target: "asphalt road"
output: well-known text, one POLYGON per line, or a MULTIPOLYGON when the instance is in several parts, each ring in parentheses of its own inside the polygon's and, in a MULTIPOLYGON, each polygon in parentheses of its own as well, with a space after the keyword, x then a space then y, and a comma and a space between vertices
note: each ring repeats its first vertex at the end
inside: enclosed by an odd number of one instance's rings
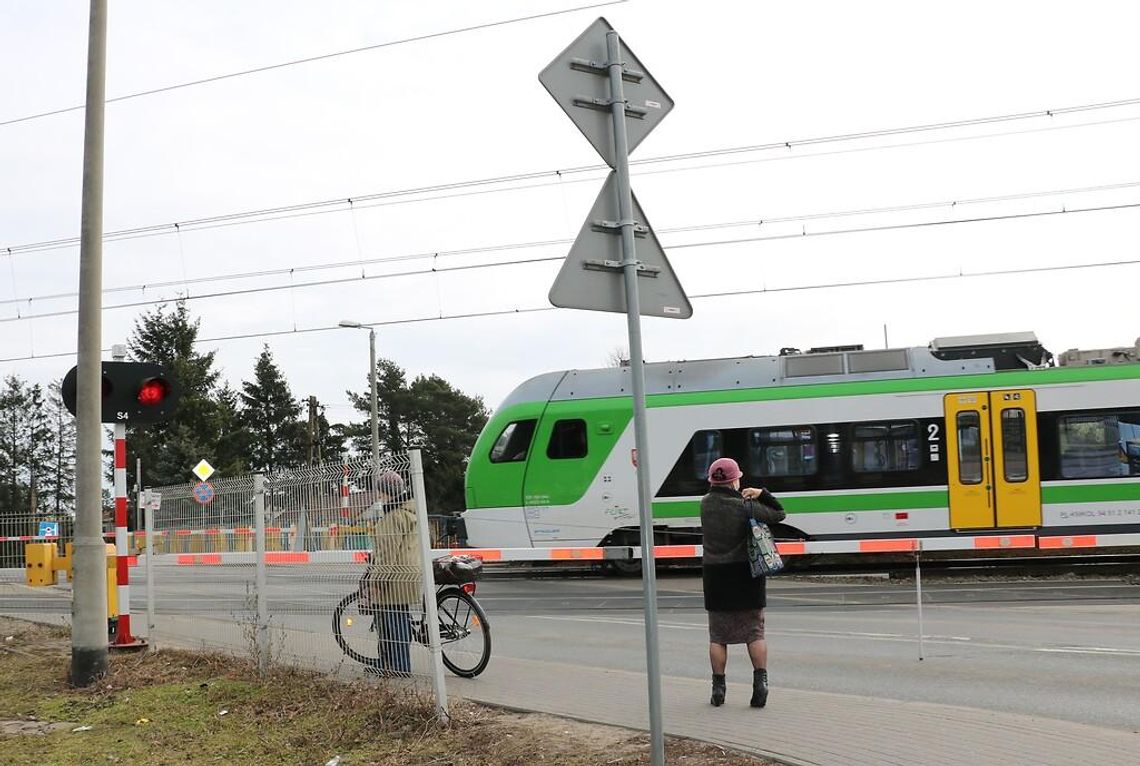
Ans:
MULTIPOLYGON (((767 618, 771 668, 773 686, 932 702, 1035 715, 1131 730, 1140 728, 1140 586, 1120 580, 925 582, 921 662, 913 582, 774 579, 770 584, 767 618)), ((495 656, 641 671, 645 662, 640 579, 501 580, 482 579, 476 594, 491 619, 495 656)), ((156 567, 159 638, 239 648, 247 643, 253 569, 156 567)), ((328 615, 339 598, 353 589, 359 569, 332 566, 271 568, 269 601, 275 630, 292 637, 285 655, 331 667, 341 659, 330 634, 328 615)), ((665 675, 707 679, 707 637, 698 576, 666 574, 658 580, 661 668, 665 675)), ((0 613, 66 616, 69 605, 66 590, 0 587, 0 613)), ((733 680, 746 681, 751 672, 742 646, 731 648, 729 673, 733 680)), ((146 607, 141 568, 135 572, 132 603, 137 615, 146 607)), ((644 688, 630 688, 631 700, 643 701, 644 688)))

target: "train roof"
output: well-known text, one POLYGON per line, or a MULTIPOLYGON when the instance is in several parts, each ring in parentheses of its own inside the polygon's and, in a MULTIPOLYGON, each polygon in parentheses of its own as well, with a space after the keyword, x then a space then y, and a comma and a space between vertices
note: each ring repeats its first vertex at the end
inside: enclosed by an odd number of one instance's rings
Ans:
MULTIPOLYGON (((776 355, 646 363, 645 368, 646 395, 687 392, 861 381, 982 374, 1008 370, 1049 368, 1054 364, 1054 356, 1041 345, 1033 332, 936 338, 929 346, 867 350, 860 346, 835 346, 804 351, 787 347, 776 355)), ((504 407, 525 402, 574 400, 628 395, 631 390, 630 367, 618 367, 550 372, 531 378, 516 388, 500 406, 504 407)), ((1062 357, 1062 364, 1102 364, 1140 361, 1140 339, 1136 347, 1088 351, 1069 350, 1062 357)))

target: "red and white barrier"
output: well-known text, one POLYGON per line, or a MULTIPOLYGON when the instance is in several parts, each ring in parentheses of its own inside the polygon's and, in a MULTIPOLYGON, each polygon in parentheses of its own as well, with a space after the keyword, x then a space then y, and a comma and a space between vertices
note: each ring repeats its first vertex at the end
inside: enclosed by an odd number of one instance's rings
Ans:
POLYGON ((1039 548, 1046 550, 1132 546, 1140 546, 1140 533, 1122 533, 1118 534, 1100 534, 1061 536, 1043 536, 1038 539, 1039 548))
MULTIPOLYGON (((1077 547, 1140 546, 1140 534, 1127 534, 1037 538, 1031 534, 917 538, 882 538, 862 540, 779 542, 777 547, 782 556, 821 554, 871 554, 965 550, 984 551, 1027 549, 1052 549, 1077 547)), ((432 556, 452 554, 476 556, 489 563, 536 561, 559 562, 641 559, 641 547, 609 547, 491 548, 433 549, 432 556)), ((265 552, 265 561, 271 564, 364 563, 369 552, 357 550, 328 550, 307 552, 265 552)), ((177 565, 200 565, 253 564, 257 560, 253 552, 223 552, 214 553, 174 554, 177 565)), ((704 554, 701 545, 664 545, 653 548, 656 559, 699 558, 704 554)))
POLYGON ((122 423, 114 423, 114 480, 115 502, 115 531, 118 617, 116 635, 112 646, 118 648, 132 648, 145 645, 145 641, 135 638, 131 632, 130 595, 129 576, 130 557, 128 549, 128 521, 126 479, 126 425, 122 423))

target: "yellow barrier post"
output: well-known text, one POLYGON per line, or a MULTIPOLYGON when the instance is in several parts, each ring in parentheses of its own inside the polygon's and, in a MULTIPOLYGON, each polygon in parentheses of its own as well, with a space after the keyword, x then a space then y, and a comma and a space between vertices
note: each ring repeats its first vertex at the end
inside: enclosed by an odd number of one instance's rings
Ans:
POLYGON ((112 624, 116 621, 119 613, 118 606, 117 556, 115 544, 106 544, 106 560, 108 623, 110 634, 112 624))
POLYGON ((53 585, 55 580, 54 569, 54 562, 56 547, 55 543, 30 543, 25 545, 26 581, 27 586, 46 586, 53 585))
POLYGON ((65 549, 63 554, 56 553, 53 565, 53 570, 57 572, 63 572, 65 581, 72 581, 72 548, 73 544, 70 542, 65 543, 65 549))

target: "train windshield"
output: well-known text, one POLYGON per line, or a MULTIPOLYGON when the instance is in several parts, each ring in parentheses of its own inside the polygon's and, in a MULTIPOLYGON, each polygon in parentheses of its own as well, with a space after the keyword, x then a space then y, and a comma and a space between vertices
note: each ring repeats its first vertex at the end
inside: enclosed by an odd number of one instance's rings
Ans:
POLYGON ((529 450, 537 421, 536 419, 527 419, 512 422, 505 426, 491 449, 490 460, 494 463, 525 461, 529 450))

